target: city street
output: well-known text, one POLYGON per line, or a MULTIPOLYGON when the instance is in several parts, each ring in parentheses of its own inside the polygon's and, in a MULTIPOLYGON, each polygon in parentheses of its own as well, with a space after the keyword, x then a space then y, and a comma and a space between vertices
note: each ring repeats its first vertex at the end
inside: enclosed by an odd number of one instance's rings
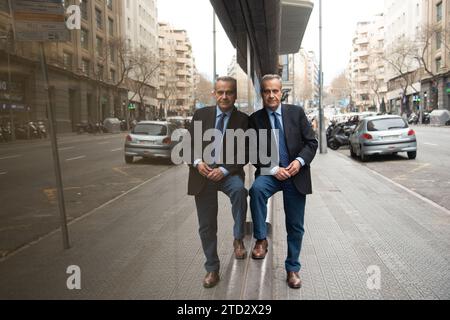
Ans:
MULTIPOLYGON (((417 126, 413 127, 417 134, 418 144, 418 152, 417 159, 412 161, 408 159, 406 154, 402 154, 389 156, 374 156, 369 162, 361 164, 401 185, 450 210, 450 194, 448 191, 450 188, 450 128, 446 127, 417 126)), ((338 151, 350 158, 350 154, 348 148, 342 148, 338 151)), ((352 160, 358 163, 359 160, 352 160)))
MULTIPOLYGON (((51 145, 49 141, 34 140, 0 145, 0 201, 2 205, 0 216, 0 257, 47 234, 60 226, 59 213, 56 200, 57 194, 55 183, 51 145)), ((132 166, 124 163, 123 149, 125 133, 112 135, 72 135, 61 137, 59 141, 59 150, 68 222, 96 208, 171 167, 167 161, 137 160, 132 166)))

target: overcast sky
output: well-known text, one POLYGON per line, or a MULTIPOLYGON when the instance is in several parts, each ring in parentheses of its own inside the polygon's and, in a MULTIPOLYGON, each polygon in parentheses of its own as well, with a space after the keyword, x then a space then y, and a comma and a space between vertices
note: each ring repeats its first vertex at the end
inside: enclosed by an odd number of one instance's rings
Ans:
MULTIPOLYGON (((323 57, 325 80, 325 85, 346 68, 352 43, 352 38, 357 22, 366 20, 375 14, 383 11, 384 0, 323 0, 323 40, 324 46, 323 57)), ((186 29, 192 43, 197 69, 211 78, 213 73, 212 7, 209 0, 158 0, 159 20, 171 23, 174 27, 186 29)), ((230 62, 235 50, 230 43, 225 33, 218 22, 217 47, 217 67, 219 75, 225 75, 230 62)), ((315 0, 315 7, 307 29, 302 45, 305 49, 316 51, 317 55, 319 50, 318 39, 319 1, 315 0)))

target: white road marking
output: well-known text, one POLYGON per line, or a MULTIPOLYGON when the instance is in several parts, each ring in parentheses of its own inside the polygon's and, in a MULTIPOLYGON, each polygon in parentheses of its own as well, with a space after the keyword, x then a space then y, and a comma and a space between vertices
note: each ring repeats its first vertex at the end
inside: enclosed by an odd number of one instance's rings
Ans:
POLYGON ((72 161, 79 160, 87 157, 83 155, 84 156, 81 156, 73 158, 66 159, 66 161, 72 161))
POLYGON ((109 144, 112 142, 110 141, 104 141, 106 142, 102 142, 98 143, 100 145, 109 144))
POLYGON ((59 148, 59 151, 71 150, 75 148, 76 147, 66 147, 62 148, 59 148))
POLYGON ((423 144, 426 144, 424 145, 434 146, 438 147, 439 145, 438 144, 428 143, 427 142, 423 144))
POLYGON ((0 175, 5 175, 9 172, 0 172, 0 175))
POLYGON ((9 156, 1 157, 0 160, 12 159, 22 157, 22 155, 13 155, 9 156))
POLYGON ((111 152, 115 152, 123 150, 123 148, 119 148, 111 150, 111 152))

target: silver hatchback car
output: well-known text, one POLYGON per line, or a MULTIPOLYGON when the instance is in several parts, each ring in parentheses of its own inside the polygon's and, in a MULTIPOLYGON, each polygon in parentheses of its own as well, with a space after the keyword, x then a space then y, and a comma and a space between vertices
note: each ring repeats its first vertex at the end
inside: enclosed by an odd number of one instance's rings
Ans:
POLYGON ((171 139, 172 133, 177 129, 175 125, 169 122, 155 121, 143 121, 136 124, 131 133, 126 137, 125 146, 125 163, 133 163, 134 157, 155 158, 159 158, 170 159, 172 150, 175 144, 171 139))
POLYGON ((410 128, 405 120, 398 116, 376 116, 363 119, 356 128, 349 140, 351 156, 355 158, 359 156, 363 162, 368 160, 368 157, 372 155, 379 155, 396 154, 402 152, 406 152, 411 160, 415 159, 417 155, 417 140, 415 131, 410 128))

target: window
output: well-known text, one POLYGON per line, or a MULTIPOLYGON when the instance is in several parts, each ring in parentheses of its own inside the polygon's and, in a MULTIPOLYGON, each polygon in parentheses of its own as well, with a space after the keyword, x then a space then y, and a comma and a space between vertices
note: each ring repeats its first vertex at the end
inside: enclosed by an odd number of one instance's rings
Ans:
POLYGON ((63 64, 65 68, 70 69, 72 68, 73 55, 69 53, 65 52, 63 54, 63 64))
POLYGON ((5 12, 9 14, 9 9, 8 0, 0 0, 0 11, 5 12))
POLYGON ((97 28, 102 29, 103 29, 103 22, 102 11, 98 9, 95 9, 96 18, 97 28))
POLYGON ((442 2, 441 2, 436 5, 436 16, 437 22, 439 22, 442 20, 443 14, 442 16, 443 12, 443 6, 442 2))
POLYGON ((103 57, 103 39, 98 37, 96 39, 96 50, 97 54, 99 57, 103 57))
POLYGON ((117 82, 116 81, 116 74, 115 70, 111 69, 110 72, 110 78, 113 83, 117 82))
POLYGON ((102 81, 104 80, 104 66, 100 64, 97 65, 98 79, 102 81))
POLYGON ((82 48, 86 49, 87 51, 89 48, 89 34, 88 30, 82 28, 81 31, 80 35, 81 39, 81 44, 82 48))
POLYGON ((81 67, 82 71, 85 75, 89 75, 90 63, 90 61, 86 59, 82 59, 82 62, 81 67))
POLYGON ((437 50, 441 49, 442 43, 442 33, 441 31, 437 31, 436 34, 436 50, 437 50))
POLYGON ((88 0, 84 0, 80 3, 80 7, 82 19, 87 20, 88 20, 88 0))
POLYGON ((113 10, 113 1, 111 0, 107 0, 107 7, 111 10, 113 10))
POLYGON ((110 18, 108 18, 108 26, 109 34, 112 38, 114 35, 114 21, 110 18))
POLYGON ((440 57, 436 59, 436 72, 439 72, 441 68, 442 60, 440 57))
POLYGON ((109 50, 110 56, 110 60, 113 64, 115 61, 115 48, 112 44, 110 47, 110 52, 109 50))

